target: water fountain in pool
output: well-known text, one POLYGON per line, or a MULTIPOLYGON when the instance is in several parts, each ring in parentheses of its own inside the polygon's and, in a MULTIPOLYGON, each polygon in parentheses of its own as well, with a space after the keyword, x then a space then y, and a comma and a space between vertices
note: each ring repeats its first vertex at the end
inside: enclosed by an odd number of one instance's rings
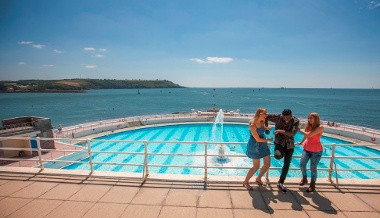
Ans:
MULTIPOLYGON (((215 118, 212 129, 211 142, 217 142, 215 141, 223 142, 223 126, 224 114, 222 109, 220 109, 215 118)), ((229 148, 224 144, 217 144, 216 148, 218 156, 215 159, 216 162, 221 163, 225 163, 230 161, 230 159, 224 155, 229 153, 229 148)))

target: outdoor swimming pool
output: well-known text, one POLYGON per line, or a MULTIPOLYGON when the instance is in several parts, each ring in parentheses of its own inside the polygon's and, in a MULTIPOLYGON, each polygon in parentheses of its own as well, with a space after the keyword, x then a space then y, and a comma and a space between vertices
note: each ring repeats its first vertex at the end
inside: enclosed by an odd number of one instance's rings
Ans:
MULTIPOLYGON (((141 141, 146 140, 151 142, 154 141, 159 143, 149 143, 147 147, 148 153, 154 153, 148 156, 148 164, 167 165, 196 166, 203 166, 205 161, 203 156, 179 156, 157 155, 161 154, 198 154, 203 155, 205 151, 204 142, 226 142, 225 147, 225 154, 238 155, 235 157, 228 157, 227 161, 220 162, 216 161, 216 157, 209 157, 207 161, 209 166, 219 166, 219 168, 209 169, 207 174, 226 176, 232 175, 237 176, 245 176, 249 169, 226 169, 222 167, 252 167, 252 161, 245 156, 246 144, 249 137, 249 132, 247 124, 235 124, 225 123, 222 125, 216 126, 211 123, 184 124, 149 127, 122 132, 98 138, 100 140, 118 140, 139 141, 141 142, 91 142, 91 151, 144 152, 144 145, 141 141), (228 142, 241 142, 241 144, 228 144, 228 142), (179 142, 177 143, 164 143, 168 141, 179 142), (195 142, 193 143, 183 143, 185 142, 195 142)), ((144 155, 132 154, 122 154, 94 153, 91 158, 95 162, 113 162, 135 164, 141 164, 144 160, 144 155)), ((348 169, 378 169, 380 166, 379 160, 367 159, 336 159, 337 168, 348 169)), ((337 146, 335 152, 335 156, 380 156, 380 151, 370 148, 362 146, 337 146)), ((201 175, 205 172, 203 168, 173 167, 162 166, 158 167, 149 166, 149 173, 166 174, 201 175)), ((93 170, 102 171, 131 172, 141 173, 143 170, 143 166, 131 166, 96 164, 93 170)), ((339 171, 338 178, 358 178, 363 179, 380 178, 380 173, 372 171, 363 172, 350 170, 348 171, 339 171)), ((290 170, 288 176, 291 177, 301 177, 299 166, 299 157, 302 153, 302 146, 295 146, 294 157, 290 167, 298 170, 290 170)), ((349 142, 329 137, 323 136, 322 141, 324 145, 323 157, 331 156, 331 144, 350 144, 349 142)), ((84 163, 76 163, 64 167, 61 169, 74 170, 89 170, 88 157, 80 161, 84 163)), ((213 154, 217 155, 219 146, 215 144, 208 144, 208 154, 213 154)), ((322 158, 318 166, 321 168, 328 168, 330 164, 330 159, 322 158)), ((283 161, 271 158, 271 167, 277 168, 281 168, 283 161)), ((271 169, 268 176, 279 177, 280 173, 280 169, 271 169)), ((317 173, 319 178, 325 178, 329 175, 327 170, 321 170, 317 173)), ((302 135, 299 132, 295 137, 295 141, 301 141, 302 135)), ((271 155, 273 155, 273 145, 271 145, 271 155)), ((273 135, 273 130, 269 135, 273 135)))

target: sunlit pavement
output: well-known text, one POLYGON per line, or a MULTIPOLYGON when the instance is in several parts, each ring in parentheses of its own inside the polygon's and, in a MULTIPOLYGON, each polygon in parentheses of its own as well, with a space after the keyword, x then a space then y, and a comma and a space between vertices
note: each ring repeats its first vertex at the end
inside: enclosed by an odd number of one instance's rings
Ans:
POLYGON ((248 191, 243 187, 241 182, 224 182, 212 179, 206 186, 202 182, 190 181, 166 181, 154 179, 149 179, 144 182, 140 179, 117 177, 102 177, 91 175, 81 175, 29 172, 11 172, 12 167, 0 167, 0 217, 103 217, 166 217, 237 217, 350 217, 358 217, 363 218, 380 217, 380 180, 339 180, 339 186, 330 182, 326 179, 318 179, 315 193, 305 193, 307 186, 299 187, 299 179, 290 178, 286 180, 287 193, 280 192, 276 186, 276 178, 271 179, 267 187, 259 186, 252 181, 253 191, 248 191))

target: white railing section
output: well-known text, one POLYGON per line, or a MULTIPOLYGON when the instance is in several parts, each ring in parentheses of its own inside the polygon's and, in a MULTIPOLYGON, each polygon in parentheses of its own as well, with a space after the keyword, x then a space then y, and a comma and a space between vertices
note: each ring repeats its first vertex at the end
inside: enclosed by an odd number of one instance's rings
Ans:
MULTIPOLYGON (((203 182, 206 184, 209 176, 208 170, 214 168, 221 169, 234 169, 245 170, 250 168, 248 167, 224 166, 212 166, 208 165, 208 157, 215 157, 219 155, 215 154, 208 154, 208 149, 209 145, 223 144, 238 145, 246 144, 246 142, 206 142, 184 141, 153 141, 113 140, 81 139, 69 139, 73 144, 77 143, 81 143, 82 145, 80 150, 72 149, 42 149, 40 145, 42 140, 50 140, 59 141, 63 139, 59 138, 47 138, 7 137, 0 137, 0 140, 37 140, 37 148, 8 148, 0 147, 0 150, 23 151, 36 151, 38 155, 34 157, 26 158, 0 158, 0 161, 18 161, 19 165, 23 161, 32 161, 36 162, 36 167, 39 167, 43 171, 46 163, 63 163, 67 165, 77 163, 90 165, 90 173, 94 173, 94 165, 100 164, 105 165, 136 166, 143 167, 141 178, 144 181, 149 177, 149 168, 154 167, 167 167, 190 168, 202 168, 204 171, 203 182), (179 144, 183 145, 190 144, 204 144, 204 154, 198 154, 156 153, 148 152, 148 146, 151 144, 162 144, 166 145, 175 144, 179 144), (175 165, 153 164, 149 162, 149 156, 183 156, 204 157, 204 161, 203 166, 175 165), (127 152, 105 151, 99 151, 91 149, 91 144, 95 142, 100 142, 109 143, 107 142, 136 143, 144 146, 144 151, 140 152, 127 152), (144 156, 143 161, 140 163, 102 162, 94 162, 92 158, 94 154, 102 154, 119 154, 140 155, 144 156), (44 159, 43 153, 48 153, 63 152, 64 156, 62 157, 67 157, 70 154, 86 153, 83 157, 78 160, 44 159), (89 163, 83 162, 80 161, 85 158, 89 158, 89 163)), ((362 146, 357 144, 325 144, 332 147, 331 156, 322 156, 322 158, 330 159, 330 166, 327 168, 318 168, 318 170, 325 170, 329 171, 328 178, 330 182, 334 171, 336 183, 338 186, 338 177, 339 171, 356 171, 360 172, 367 171, 372 171, 379 172, 380 169, 365 169, 367 168, 353 169, 337 168, 335 162, 337 160, 348 159, 365 159, 378 160, 380 157, 355 156, 335 156, 335 150, 337 146, 362 146)), ((247 158, 245 154, 225 154, 224 157, 230 157, 247 158)), ((270 167, 270 170, 278 170, 282 167, 270 167)), ((298 168, 291 168, 288 170, 301 170, 298 168)), ((293 156, 293 158, 299 158, 302 156, 293 156)), ((268 172, 266 176, 268 179, 268 172)))

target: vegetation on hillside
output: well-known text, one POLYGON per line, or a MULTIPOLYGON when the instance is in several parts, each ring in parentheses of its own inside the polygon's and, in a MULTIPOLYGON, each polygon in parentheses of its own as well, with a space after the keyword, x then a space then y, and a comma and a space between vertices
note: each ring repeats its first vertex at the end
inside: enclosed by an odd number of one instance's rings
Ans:
POLYGON ((62 91, 86 90, 93 89, 116 89, 157 88, 183 88, 183 87, 170 81, 166 80, 137 80, 95 79, 66 79, 62 80, 30 80, 8 81, 0 81, 0 90, 3 92, 32 92, 55 91, 53 90, 62 91))

